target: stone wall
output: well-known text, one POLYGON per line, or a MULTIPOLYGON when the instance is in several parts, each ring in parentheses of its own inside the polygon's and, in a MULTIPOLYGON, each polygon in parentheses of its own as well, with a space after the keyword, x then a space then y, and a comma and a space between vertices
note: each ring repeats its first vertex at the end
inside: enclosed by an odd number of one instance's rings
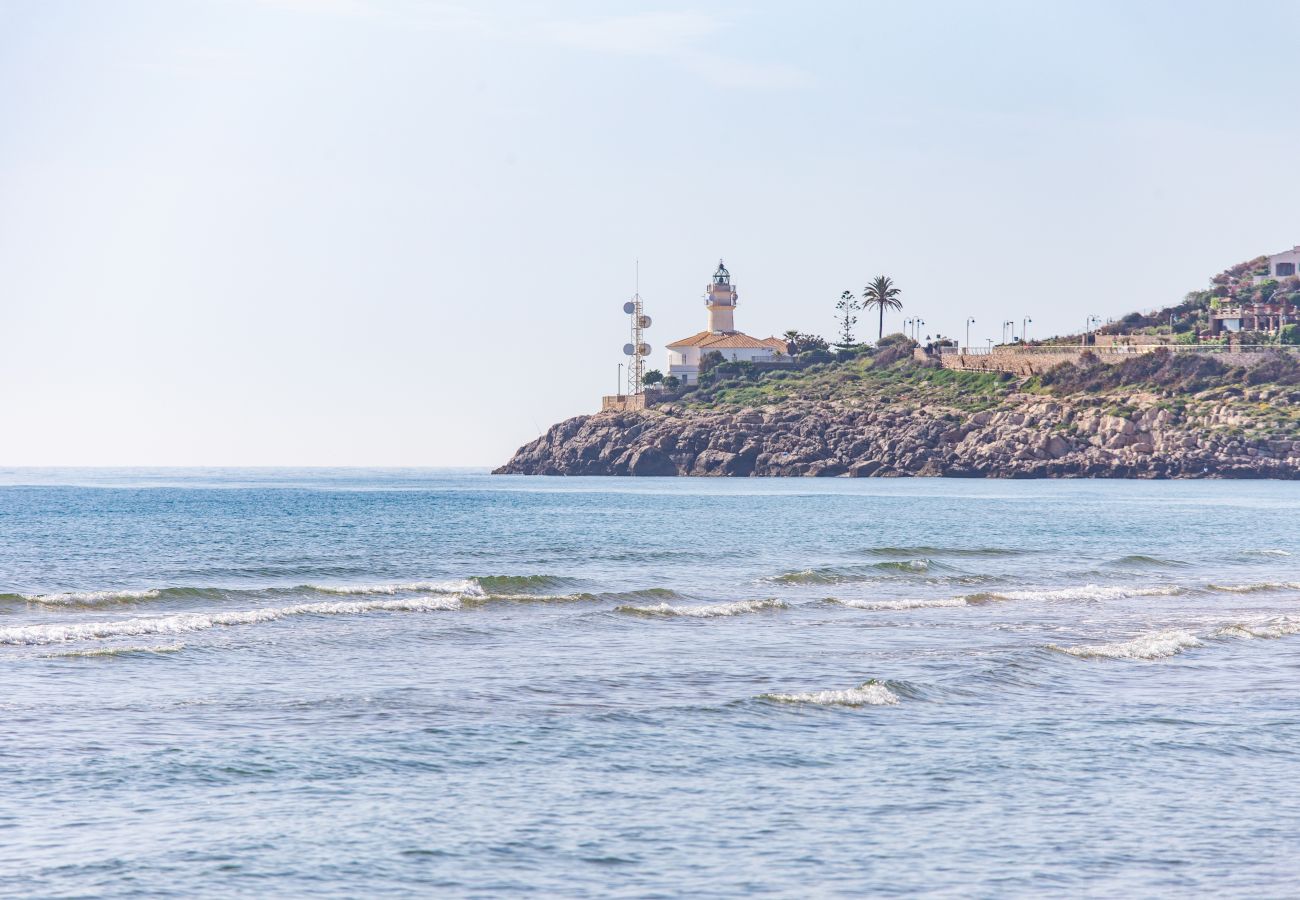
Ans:
POLYGON ((602 397, 602 412, 614 411, 626 412, 647 409, 647 394, 643 393, 634 394, 606 395, 602 397))
MULTIPOLYGON (((1083 351, 1080 347, 1053 352, 1022 352, 1010 349, 977 354, 957 353, 942 354, 939 358, 942 367, 961 370, 1006 372, 1023 377, 1042 374, 1061 363, 1079 361, 1083 351)), ((1119 361, 1120 357, 1116 356, 1115 361, 1119 361)))
MULTIPOLYGON (((997 371, 1024 377, 1043 374, 1063 362, 1078 363, 1085 352, 1091 352, 1104 363, 1117 364, 1136 355, 1161 349, 1155 345, 1116 348, 1093 348, 1063 347, 1059 350, 1043 348, 1020 350, 1010 348, 981 353, 946 353, 939 356, 941 367, 972 371, 997 371)), ((1275 352, 1300 352, 1300 347, 1270 346, 1256 349, 1224 350, 1211 353, 1213 358, 1230 367, 1253 367, 1275 352)), ((924 351, 916 350, 918 360, 924 356, 924 351)), ((1177 350, 1173 352, 1205 352, 1192 350, 1177 350)))

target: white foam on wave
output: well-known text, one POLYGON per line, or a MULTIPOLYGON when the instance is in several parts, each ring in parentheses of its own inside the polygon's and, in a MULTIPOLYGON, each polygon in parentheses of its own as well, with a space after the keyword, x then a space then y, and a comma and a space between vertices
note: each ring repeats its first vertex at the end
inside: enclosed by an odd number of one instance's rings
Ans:
POLYGON ((70 641, 153 635, 176 635, 206 630, 216 627, 258 624, 301 615, 352 615, 376 611, 426 612, 461 608, 457 597, 438 597, 367 601, 349 601, 309 603, 231 612, 180 614, 88 623, 23 625, 0 628, 0 644, 37 645, 61 643, 70 641))
POLYGON ((832 602, 850 608, 878 611, 964 607, 970 605, 966 597, 952 597, 939 599, 907 599, 880 601, 869 601, 835 598, 831 598, 832 602))
POLYGON ((1300 618, 1284 616, 1259 622, 1251 623, 1235 623, 1221 628, 1215 632, 1216 636, 1241 638, 1245 639, 1260 638, 1274 639, 1300 633, 1300 618))
POLYGON ((771 609, 782 609, 787 607, 786 603, 773 599, 736 601, 728 603, 681 606, 675 606, 665 603, 643 606, 620 606, 615 609, 620 612, 649 616, 706 618, 731 616, 771 609))
POLYGON ((485 592, 474 580, 456 580, 458 581, 390 583, 347 585, 305 585, 308 589, 322 593, 345 595, 393 595, 409 593, 458 594, 481 595, 485 592))
POLYGON ((1064 647, 1050 644, 1049 648, 1075 657, 1141 660, 1151 660, 1169 657, 1190 648, 1201 646, 1203 642, 1192 633, 1177 628, 1142 635, 1126 641, 1110 643, 1064 647))
POLYGON ((1292 553, 1283 549, 1271 548, 1265 548, 1263 549, 1247 549, 1242 551, 1243 554, 1256 555, 1263 555, 1285 557, 1290 557, 1292 553))
POLYGON ((872 680, 855 688, 797 693, 773 693, 761 695, 761 699, 784 703, 853 706, 874 706, 897 705, 900 698, 884 684, 872 680))
POLYGON ((156 588, 146 590, 104 590, 42 594, 20 595, 28 602, 50 605, 86 605, 117 603, 158 598, 160 592, 156 588))
POLYGON ((1093 583, 1085 586, 1057 589, 1031 590, 1000 592, 983 595, 990 599, 1009 601, 1101 601, 1146 596, 1171 596, 1182 593, 1182 588, 1175 586, 1128 587, 1124 586, 1100 586, 1093 583))
POLYGON ((166 654, 181 652, 186 647, 183 643, 169 645, 155 646, 129 646, 96 648, 54 652, 45 655, 46 658, 83 657, 107 657, 127 655, 166 654))
POLYGON ((1234 585, 1208 584, 1207 588, 1212 591, 1234 593, 1250 593, 1289 590, 1300 590, 1300 582, 1258 582, 1234 585))

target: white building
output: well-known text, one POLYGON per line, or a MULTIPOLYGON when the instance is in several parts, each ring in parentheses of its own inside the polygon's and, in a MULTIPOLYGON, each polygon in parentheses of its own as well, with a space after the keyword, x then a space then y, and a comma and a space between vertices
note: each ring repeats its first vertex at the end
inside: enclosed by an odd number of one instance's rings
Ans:
POLYGON ((734 326, 734 310, 738 300, 738 293, 730 282, 730 274, 720 259, 718 268, 706 290, 707 329, 692 336, 668 344, 668 374, 675 376, 685 385, 698 382, 700 360, 704 353, 718 350, 727 360, 759 362, 777 362, 788 359, 786 341, 775 337, 759 339, 737 331, 734 326))
POLYGON ((1253 282, 1257 284, 1267 280, 1273 280, 1295 276, 1300 273, 1300 245, 1296 245, 1293 249, 1276 254, 1267 257, 1268 267, 1268 275, 1254 275, 1253 282))

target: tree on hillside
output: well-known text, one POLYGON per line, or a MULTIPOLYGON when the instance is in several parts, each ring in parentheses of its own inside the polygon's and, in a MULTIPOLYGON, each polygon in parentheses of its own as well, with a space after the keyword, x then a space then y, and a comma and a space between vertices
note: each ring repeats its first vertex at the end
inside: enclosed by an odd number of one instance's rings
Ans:
POLYGON ((664 388, 670 391, 676 391, 680 385, 680 381, 676 375, 668 375, 662 381, 664 388))
POLYGON ((882 275, 875 278, 863 291, 862 308, 868 310, 874 307, 879 311, 879 330, 878 339, 883 337, 883 318, 886 310, 893 311, 901 310, 903 303, 898 298, 902 291, 894 285, 891 278, 882 275))
POLYGON ((642 381, 643 385, 651 386, 664 381, 664 375, 660 370, 654 369, 650 369, 643 374, 642 381))
POLYGON ((838 346, 845 348, 853 346, 855 342, 853 329, 857 321, 856 312, 861 308, 852 293, 846 290, 842 294, 835 307, 838 312, 837 320, 839 324, 840 338, 838 346))
POLYGON ((812 350, 826 350, 829 346, 826 340, 820 336, 791 329, 782 334, 788 345, 793 345, 792 355, 812 350))

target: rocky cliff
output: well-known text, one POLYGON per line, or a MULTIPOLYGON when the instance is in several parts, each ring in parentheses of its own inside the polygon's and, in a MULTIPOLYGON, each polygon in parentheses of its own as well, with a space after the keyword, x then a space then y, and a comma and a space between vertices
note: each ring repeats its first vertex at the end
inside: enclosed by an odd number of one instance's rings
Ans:
POLYGON ((872 382, 865 362, 852 380, 842 377, 828 399, 797 395, 819 393, 817 382, 802 381, 794 392, 756 393, 750 384, 706 395, 704 403, 674 403, 631 414, 613 412, 568 419, 521 449, 498 473, 565 475, 708 476, 860 476, 1232 478, 1300 478, 1300 424, 1294 414, 1300 391, 1291 386, 1224 387, 1190 393, 1126 388, 1055 396, 1037 383, 948 380, 938 385, 931 374, 907 373, 872 382), (740 397, 777 402, 750 405, 728 402, 740 397))

